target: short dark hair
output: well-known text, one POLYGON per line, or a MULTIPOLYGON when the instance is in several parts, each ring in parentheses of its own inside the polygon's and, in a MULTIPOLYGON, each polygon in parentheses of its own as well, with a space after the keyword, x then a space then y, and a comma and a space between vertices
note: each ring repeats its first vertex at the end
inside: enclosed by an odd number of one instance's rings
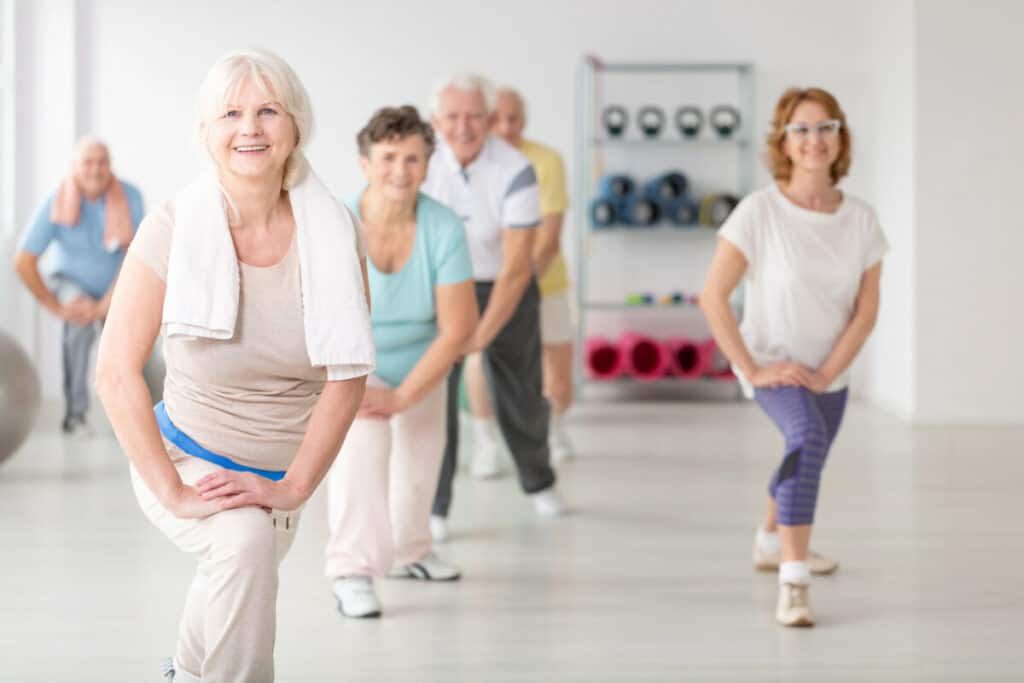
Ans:
POLYGON ((431 125, 421 118, 417 108, 411 105, 404 105, 399 107, 385 107, 377 110, 356 137, 359 153, 365 157, 369 157, 370 149, 374 144, 395 139, 401 140, 412 135, 421 135, 426 145, 428 158, 435 148, 435 134, 431 125))

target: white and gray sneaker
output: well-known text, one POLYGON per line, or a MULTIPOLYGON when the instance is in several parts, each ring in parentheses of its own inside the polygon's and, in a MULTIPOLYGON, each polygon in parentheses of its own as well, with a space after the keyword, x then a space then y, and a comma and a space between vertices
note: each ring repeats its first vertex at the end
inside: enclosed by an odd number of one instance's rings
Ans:
POLYGON ((501 448, 496 439, 477 439, 474 445, 473 454, 470 470, 473 477, 479 479, 491 479, 499 477, 502 473, 501 460, 501 448))
POLYGON ((809 586, 800 584, 782 583, 779 588, 779 595, 777 604, 776 619, 781 625, 789 627, 814 627, 814 621, 809 602, 809 586))
POLYGON ((162 663, 162 678, 168 683, 172 682, 183 683, 201 683, 201 679, 185 671, 178 668, 173 658, 167 658, 162 663))
POLYGON ((563 418, 552 416, 549 431, 548 443, 552 462, 556 464, 570 460, 575 457, 575 450, 565 430, 563 422, 563 418))
POLYGON ((339 612, 344 616, 352 618, 373 618, 381 616, 381 605, 374 590, 373 579, 368 576, 346 576, 335 579, 332 584, 332 591, 336 599, 339 612))
POLYGON ((396 567, 389 575, 392 578, 408 578, 429 581, 455 581, 461 577, 461 571, 457 568, 439 558, 432 549, 422 558, 418 561, 396 567))
POLYGON ((568 507, 564 499, 558 491, 553 486, 529 496, 534 504, 535 510, 538 516, 550 518, 565 515, 568 511, 568 507))

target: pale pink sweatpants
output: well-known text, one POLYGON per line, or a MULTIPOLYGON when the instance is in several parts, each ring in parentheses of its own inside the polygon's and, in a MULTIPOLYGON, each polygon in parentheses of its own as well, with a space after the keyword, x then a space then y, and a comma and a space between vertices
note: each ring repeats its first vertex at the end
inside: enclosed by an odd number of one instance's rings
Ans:
MULTIPOLYGON (((420 561, 431 549, 430 515, 446 438, 446 382, 442 381, 418 404, 387 420, 356 418, 327 477, 329 537, 326 547, 326 575, 331 578, 343 576, 379 576, 387 574, 393 566, 420 561)), ((367 386, 383 386, 379 379, 371 376, 367 386)))

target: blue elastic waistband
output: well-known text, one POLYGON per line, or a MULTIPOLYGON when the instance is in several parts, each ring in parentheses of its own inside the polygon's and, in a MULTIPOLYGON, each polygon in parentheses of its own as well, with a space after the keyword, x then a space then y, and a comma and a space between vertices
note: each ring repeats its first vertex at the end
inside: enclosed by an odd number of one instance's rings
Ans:
POLYGON ((250 467, 239 464, 226 457, 211 452, 201 446, 174 425, 167 413, 163 401, 154 406, 155 415, 162 435, 184 452, 190 455, 207 461, 230 470, 250 472, 264 477, 273 481, 279 481, 286 475, 285 471, 264 470, 250 467))

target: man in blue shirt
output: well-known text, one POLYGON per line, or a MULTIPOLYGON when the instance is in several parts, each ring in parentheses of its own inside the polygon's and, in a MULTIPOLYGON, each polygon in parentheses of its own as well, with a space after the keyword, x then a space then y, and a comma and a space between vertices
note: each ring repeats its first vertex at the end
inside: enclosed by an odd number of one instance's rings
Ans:
POLYGON ((129 241, 143 218, 143 205, 140 193, 135 187, 118 181, 111 172, 109 150, 105 144, 95 138, 84 138, 76 146, 71 173, 38 209, 27 229, 15 262, 16 272, 36 299, 49 311, 64 321, 62 341, 64 388, 66 407, 62 428, 64 432, 89 431, 86 419, 89 403, 88 371, 90 355, 99 324, 107 314, 115 281, 129 241), (46 260, 44 272, 40 272, 39 258, 51 247, 53 252, 46 260))

